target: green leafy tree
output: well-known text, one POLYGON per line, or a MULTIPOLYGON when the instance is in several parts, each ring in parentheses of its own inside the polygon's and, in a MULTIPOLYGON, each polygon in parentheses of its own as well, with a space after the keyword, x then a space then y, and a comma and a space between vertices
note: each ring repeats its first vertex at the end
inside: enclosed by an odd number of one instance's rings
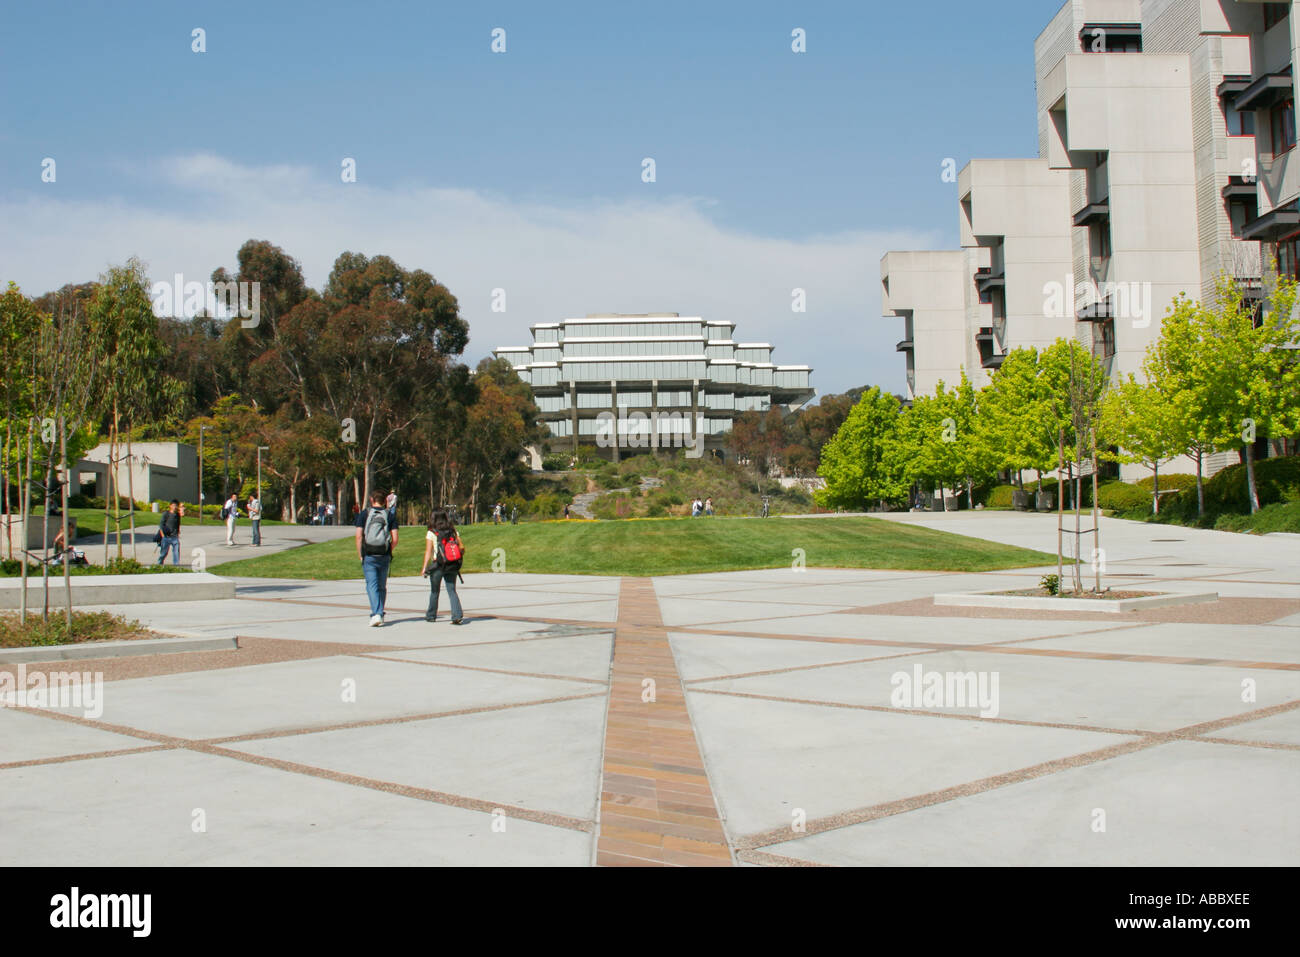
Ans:
POLYGON ((1238 447, 1243 450, 1247 476, 1247 497, 1252 515, 1260 506, 1255 474, 1255 441, 1257 436, 1284 437, 1300 431, 1300 362, 1295 345, 1300 341, 1300 319, 1296 317, 1297 283, 1281 277, 1270 277, 1265 307, 1257 324, 1254 311, 1244 302, 1238 285, 1225 275, 1218 282, 1215 300, 1198 311, 1198 346, 1193 374, 1214 391, 1206 411, 1214 444, 1222 448, 1238 447))
POLYGON ((900 405, 896 397, 873 387, 862 395, 834 436, 822 448, 818 473, 828 484, 816 493, 817 504, 830 509, 859 510, 878 503, 881 508, 905 500, 908 483, 897 458, 890 457, 889 450, 899 425, 900 405))

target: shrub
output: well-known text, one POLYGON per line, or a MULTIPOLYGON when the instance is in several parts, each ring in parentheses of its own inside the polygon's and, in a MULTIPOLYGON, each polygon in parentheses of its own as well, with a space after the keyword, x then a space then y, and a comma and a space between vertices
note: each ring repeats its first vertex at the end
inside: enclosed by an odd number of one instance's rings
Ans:
POLYGON ((1060 577, 1055 574, 1044 575, 1040 580, 1040 585, 1050 596, 1057 596, 1060 591, 1060 577))
POLYGON ((1149 512, 1151 508, 1151 493, 1135 485, 1112 480, 1098 485, 1098 504, 1103 509, 1119 512, 1131 511, 1144 508, 1149 512))
POLYGON ((571 460, 568 455, 555 453, 545 456, 542 460, 542 466, 544 471, 563 471, 568 469, 571 460))
POLYGON ((1012 496, 1016 488, 1011 485, 997 485, 990 490, 984 500, 985 507, 992 509, 1009 509, 1013 507, 1012 496))
MULTIPOLYGON (((1168 490, 1184 490, 1189 488, 1195 490, 1196 478, 1195 474, 1177 473, 1159 475, 1159 487, 1162 493, 1168 490)), ((1151 493, 1154 487, 1154 476, 1148 476, 1139 480, 1136 484, 1151 493)))
MULTIPOLYGON (((1212 524, 1223 514, 1250 515, 1245 463, 1238 463, 1220 471, 1204 482, 1205 512, 1205 524, 1212 524)), ((1277 503, 1300 501, 1300 457, 1289 456, 1260 460, 1255 463, 1256 482, 1261 508, 1277 503)), ((1197 497, 1194 481, 1188 488, 1162 502, 1161 514, 1182 521, 1195 521, 1197 514, 1197 497)))
POLYGON ((558 517, 562 512, 564 502, 555 493, 543 492, 534 497, 531 502, 527 503, 531 514, 539 518, 546 519, 558 517))
POLYGON ((625 483, 623 479, 617 472, 611 471, 603 471, 598 473, 595 477, 597 483, 602 489, 610 490, 625 487, 625 483))

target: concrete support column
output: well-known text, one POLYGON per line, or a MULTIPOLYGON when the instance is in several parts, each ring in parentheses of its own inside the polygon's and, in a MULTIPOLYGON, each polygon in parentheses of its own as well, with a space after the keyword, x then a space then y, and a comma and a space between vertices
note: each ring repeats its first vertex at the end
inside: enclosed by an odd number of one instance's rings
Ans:
POLYGON ((658 409, 658 380, 651 380, 651 448, 655 450, 659 449, 659 425, 657 417, 658 409))
POLYGON ((690 433, 695 440, 703 441, 703 439, 699 434, 699 421, 698 417, 699 407, 699 380, 697 379, 692 381, 691 398, 691 414, 690 433))
POLYGON ((614 440, 612 448, 613 454, 613 461, 616 463, 620 461, 619 446, 621 439, 619 432, 618 399, 617 382, 615 379, 610 381, 611 410, 614 417, 614 440))
POLYGON ((576 381, 570 380, 569 385, 570 407, 572 434, 572 446, 575 456, 578 450, 579 440, 578 434, 579 424, 576 381))

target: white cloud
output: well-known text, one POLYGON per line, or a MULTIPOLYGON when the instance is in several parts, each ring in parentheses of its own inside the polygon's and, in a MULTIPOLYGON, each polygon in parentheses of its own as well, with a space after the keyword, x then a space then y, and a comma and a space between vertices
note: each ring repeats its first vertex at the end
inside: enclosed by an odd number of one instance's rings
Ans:
POLYGON ((823 394, 868 382, 901 392, 904 362, 892 347, 901 334, 901 321, 880 319, 878 262, 887 249, 934 248, 935 237, 926 234, 862 230, 793 240, 759 236, 721 226, 708 215, 714 204, 704 200, 662 196, 647 184, 645 199, 596 201, 565 206, 516 200, 467 189, 381 188, 368 185, 361 167, 356 184, 344 184, 301 166, 244 167, 209 153, 161 159, 149 173, 168 190, 166 201, 61 200, 48 191, 0 200, 0 217, 8 226, 0 243, 1 280, 13 279, 32 295, 96 276, 108 265, 139 254, 155 279, 179 273, 204 282, 216 266, 234 267, 235 252, 247 238, 269 239, 301 261, 309 284, 321 287, 337 254, 345 250, 390 255, 404 266, 428 269, 457 295, 473 337, 465 359, 476 361, 496 346, 528 343, 528 324, 596 312, 674 312, 736 322, 738 339, 773 342, 776 362, 814 366, 813 382, 823 394), (796 286, 807 291, 807 313, 791 312, 791 293, 796 286), (492 313, 489 302, 494 288, 506 289, 507 312, 492 313))

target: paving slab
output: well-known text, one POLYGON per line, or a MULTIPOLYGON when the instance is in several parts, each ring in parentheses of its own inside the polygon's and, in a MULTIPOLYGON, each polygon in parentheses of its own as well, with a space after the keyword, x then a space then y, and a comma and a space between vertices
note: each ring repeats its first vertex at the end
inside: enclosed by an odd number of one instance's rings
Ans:
MULTIPOLYGON (((1001 719, 1110 728, 1118 730, 1168 731, 1300 699, 1300 673, 1236 668, 966 652, 941 653, 734 679, 723 679, 692 685, 692 690, 719 690, 843 704, 891 707, 897 673, 913 676, 917 667, 924 673, 984 673, 997 681, 997 717, 1001 719), (1256 682, 1255 702, 1242 702, 1242 681, 1248 678, 1256 682)), ((972 716, 980 712, 979 706, 916 709, 972 716)))
POLYGON ((496 705, 590 693, 589 683, 437 668, 369 658, 340 656, 110 682, 105 685, 103 722, 188 738, 212 738, 278 730, 308 728, 496 705), (345 691, 355 688, 355 701, 345 700, 345 691))
POLYGON ((151 743, 132 736, 119 734, 8 707, 0 707, 0 765, 16 762, 31 761, 73 755, 95 753, 147 746, 151 743))
POLYGON ((235 750, 363 777, 594 821, 600 789, 606 698, 602 697, 515 708, 500 711, 243 742, 228 745, 235 750))
POLYGON ((992 619, 954 619, 946 617, 821 613, 765 620, 747 620, 735 630, 778 635, 885 640, 908 642, 934 642, 948 644, 976 644, 1002 642, 1123 627, 1123 622, 992 619))
POLYGON ((577 678, 605 682, 609 678, 613 638, 611 633, 549 638, 530 633, 517 640, 469 646, 409 650, 375 653, 374 657, 396 660, 443 664, 577 678))
POLYGON ((1093 652, 1247 661, 1300 663, 1300 629, 1268 625, 1162 623, 1085 634, 1034 640, 1025 644, 1034 648, 1073 650, 1093 652))
POLYGON ((713 787, 732 838, 792 825, 795 809, 802 809, 810 820, 919 794, 1128 741, 1128 737, 1103 733, 1010 725, 918 715, 895 714, 713 695, 687 690, 688 704, 713 787))
POLYGON ((768 846, 762 850, 820 863, 853 866, 1065 866, 1293 867, 1300 840, 1300 815, 1294 814, 1294 797, 1300 787, 1300 762, 1289 752, 1233 748, 1198 742, 1176 742, 901 814, 768 846), (1105 812, 1105 832, 1093 831, 1097 808, 1105 812))
POLYGON ((163 752, 0 770, 0 818, 23 821, 22 840, 0 842, 0 863, 16 868, 38 860, 65 867, 118 866, 579 866, 591 862, 591 834, 507 817, 505 833, 493 832, 491 814, 264 767, 229 758, 184 751, 163 752), (204 830, 196 832, 201 810, 204 830))
POLYGON ((687 681, 768 670, 814 666, 870 658, 897 656, 924 649, 910 647, 884 647, 785 639, 703 635, 675 632, 668 635, 681 677, 687 681))
MULTIPOLYGON (((1294 709, 1215 732, 1210 736, 1250 742, 1263 742, 1286 745, 1300 748, 1300 709, 1294 709)), ((1292 759, 1300 764, 1300 756, 1292 752, 1292 759)))

